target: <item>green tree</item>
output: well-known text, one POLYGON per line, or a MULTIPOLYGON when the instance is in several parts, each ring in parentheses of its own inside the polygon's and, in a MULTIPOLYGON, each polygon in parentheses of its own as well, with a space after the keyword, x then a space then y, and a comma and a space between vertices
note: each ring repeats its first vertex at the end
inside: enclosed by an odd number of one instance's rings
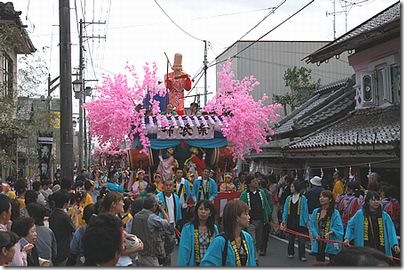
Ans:
POLYGON ((0 97, 0 163, 4 168, 9 169, 15 169, 15 149, 17 138, 27 138, 29 131, 23 123, 13 116, 15 108, 13 101, 7 97, 0 97))
POLYGON ((283 95, 273 95, 273 101, 282 104, 284 108, 285 116, 287 113, 286 105, 290 105, 292 111, 313 96, 315 89, 319 87, 320 83, 320 79, 313 81, 311 74, 311 70, 304 67, 297 67, 296 66, 287 69, 284 74, 283 78, 285 82, 285 86, 289 87, 291 91, 283 95))

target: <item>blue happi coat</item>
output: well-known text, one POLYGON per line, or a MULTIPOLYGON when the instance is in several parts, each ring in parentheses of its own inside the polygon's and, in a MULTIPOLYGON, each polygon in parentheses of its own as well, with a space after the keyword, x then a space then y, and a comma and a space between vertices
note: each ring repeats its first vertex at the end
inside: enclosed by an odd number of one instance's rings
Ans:
MULTIPOLYGON (((180 205, 178 196, 174 193, 172 193, 172 195, 174 199, 174 205, 175 209, 174 210, 175 218, 175 222, 177 225, 178 221, 182 220, 182 218, 181 205, 180 205)), ((166 211, 168 215, 168 211, 165 199, 164 196, 165 198, 164 192, 159 192, 157 195, 158 200, 162 202, 162 206, 166 211)), ((159 215, 162 219, 163 218, 162 214, 160 211, 159 215)))
MULTIPOLYGON (((195 261, 194 238, 194 226, 192 223, 188 223, 182 228, 180 241, 179 244, 178 253, 177 266, 197 266, 195 261)), ((214 225, 214 233, 213 238, 217 235, 219 234, 218 229, 216 225, 214 225)))
MULTIPOLYGON (((342 220, 338 211, 334 210, 330 220, 330 226, 329 231, 333 232, 328 239, 342 242, 343 240, 344 230, 342 220)), ((312 242, 312 252, 318 253, 318 241, 314 239, 319 235, 319 230, 318 226, 317 215, 321 209, 319 208, 314 209, 310 219, 310 229, 312 237, 313 237, 312 242)), ((340 252, 342 248, 342 244, 334 243, 330 242, 326 242, 325 253, 330 254, 336 254, 340 252)))
MULTIPOLYGON (((306 227, 307 222, 309 221, 308 206, 306 197, 303 195, 299 195, 301 196, 300 213, 299 222, 299 226, 304 227, 306 227)), ((292 196, 293 195, 289 195, 286 199, 284 205, 283 213, 282 216, 282 220, 284 224, 287 224, 288 213, 289 201, 291 200, 292 196)))
MULTIPOLYGON (((222 266, 222 252, 224 248, 225 243, 225 239, 221 236, 216 236, 213 240, 211 244, 210 244, 204 257, 203 257, 200 265, 203 266, 217 267, 222 266)), ((247 266, 256 266, 255 252, 254 247, 254 242, 252 237, 247 231, 242 231, 243 236, 246 242, 248 249, 248 257, 247 266)), ((225 266, 236 266, 236 258, 235 253, 229 240, 227 240, 228 242, 226 263, 225 266)))
MULTIPOLYGON (((364 246, 364 213, 362 208, 348 221, 348 223, 345 235, 345 239, 354 240, 354 245, 362 247, 364 246)), ((382 213, 383 228, 384 230, 385 255, 392 256, 392 248, 398 244, 397 236, 395 228, 390 216, 384 210, 382 213)))

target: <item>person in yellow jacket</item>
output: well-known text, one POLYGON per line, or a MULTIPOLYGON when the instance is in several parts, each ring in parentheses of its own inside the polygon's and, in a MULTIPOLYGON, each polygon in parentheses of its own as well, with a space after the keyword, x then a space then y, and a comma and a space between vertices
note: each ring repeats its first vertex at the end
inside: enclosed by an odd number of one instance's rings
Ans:
POLYGON ((92 180, 86 180, 84 184, 85 189, 86 193, 85 200, 83 206, 83 210, 87 205, 91 204, 94 204, 93 198, 92 194, 95 188, 95 182, 92 180))
POLYGON ((333 196, 336 202, 338 202, 339 196, 340 195, 344 192, 344 184, 342 180, 342 176, 340 172, 338 171, 336 171, 333 175, 334 182, 333 191, 332 189, 333 196))

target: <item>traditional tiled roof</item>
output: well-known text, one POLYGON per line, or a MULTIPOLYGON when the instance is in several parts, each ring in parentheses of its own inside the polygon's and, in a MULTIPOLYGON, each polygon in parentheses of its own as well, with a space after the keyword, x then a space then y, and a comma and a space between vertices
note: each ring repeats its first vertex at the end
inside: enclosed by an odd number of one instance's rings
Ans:
POLYGON ((326 126, 306 136, 295 142, 289 144, 286 148, 291 149, 325 148, 331 146, 354 146, 361 145, 388 144, 400 141, 400 133, 401 128, 400 121, 400 107, 396 105, 385 107, 376 107, 356 110, 336 122, 326 126))
POLYGON ((275 125, 274 130, 277 136, 283 133, 287 133, 295 130, 312 126, 328 119, 333 119, 333 117, 348 109, 353 108, 355 102, 354 97, 354 90, 352 86, 353 83, 351 79, 348 78, 326 85, 318 89, 315 93, 315 95, 288 115, 279 120, 275 125))
POLYGON ((309 63, 323 62, 334 56, 337 56, 346 51, 358 49, 377 40, 385 40, 393 35, 400 36, 400 1, 397 2, 376 15, 350 31, 304 58, 309 63))
POLYGON ((0 2, 0 23, 5 22, 11 22, 15 24, 21 31, 15 45, 16 53, 19 54, 25 54, 35 52, 36 50, 25 28, 26 26, 21 22, 20 15, 23 13, 20 11, 14 11, 14 7, 12 2, 0 2))

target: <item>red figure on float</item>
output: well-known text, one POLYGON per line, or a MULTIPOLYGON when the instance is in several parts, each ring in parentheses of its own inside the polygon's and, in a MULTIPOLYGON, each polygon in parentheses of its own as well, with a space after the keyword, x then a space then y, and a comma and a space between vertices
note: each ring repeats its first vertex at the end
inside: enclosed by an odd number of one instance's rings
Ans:
POLYGON ((190 77, 186 72, 182 71, 182 54, 176 52, 174 59, 174 63, 172 67, 173 72, 169 73, 165 75, 165 83, 166 87, 169 91, 169 100, 167 104, 172 104, 176 111, 180 115, 184 115, 184 90, 190 91, 192 84, 190 77), (168 80, 166 79, 168 74, 168 80))

